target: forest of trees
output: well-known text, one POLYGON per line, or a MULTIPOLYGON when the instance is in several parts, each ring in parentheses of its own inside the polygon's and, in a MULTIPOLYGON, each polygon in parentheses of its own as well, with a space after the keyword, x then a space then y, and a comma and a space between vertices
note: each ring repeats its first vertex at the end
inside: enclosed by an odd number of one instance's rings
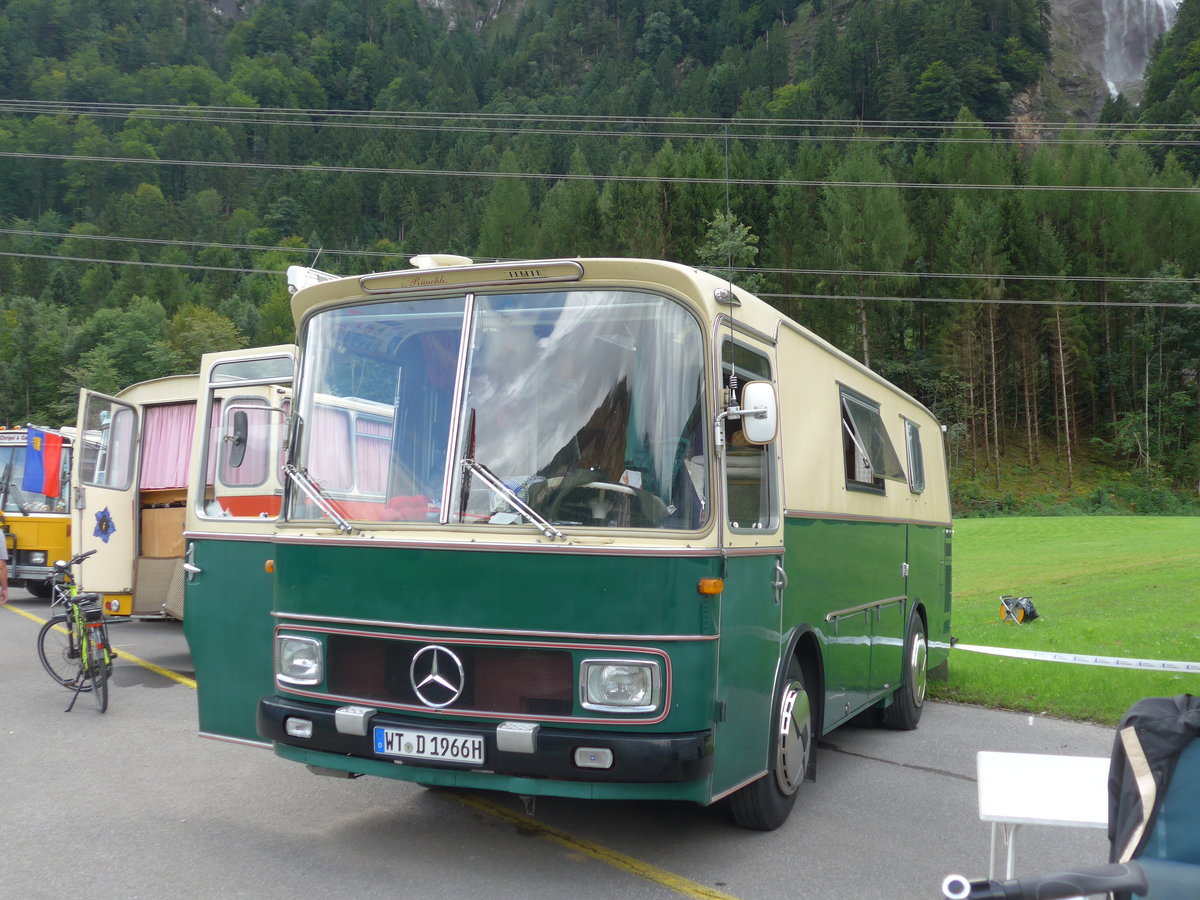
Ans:
POLYGON ((1006 122, 1013 97, 1042 77, 1049 54, 1045 0, 698 0, 525 0, 484 22, 489 4, 422 5, 412 0, 264 0, 224 18, 195 0, 0 0, 0 170, 0 424, 63 424, 71 419, 79 386, 111 392, 138 380, 192 370, 204 351, 293 340, 283 269, 298 262, 341 273, 398 268, 414 253, 441 252, 488 258, 607 255, 659 257, 721 270, 916 395, 945 423, 960 507, 977 491, 1000 493, 1002 471, 1053 465, 1068 496, 1084 460, 1104 463, 1116 479, 1196 497, 1200 472, 1200 0, 1186 0, 1149 71, 1141 107, 1115 97, 1096 126, 1051 126, 1034 142, 1006 122))

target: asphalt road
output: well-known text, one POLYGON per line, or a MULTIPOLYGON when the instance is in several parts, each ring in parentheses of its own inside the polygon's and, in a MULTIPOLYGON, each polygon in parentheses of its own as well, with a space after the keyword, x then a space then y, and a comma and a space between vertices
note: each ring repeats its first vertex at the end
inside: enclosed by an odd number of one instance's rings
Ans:
MULTIPOLYGON (((941 880, 950 871, 981 878, 987 871, 989 828, 977 815, 975 752, 981 749, 1100 756, 1110 754, 1112 729, 965 706, 930 703, 918 730, 906 733, 851 726, 833 733, 818 754, 818 781, 804 787, 792 818, 776 833, 749 832, 733 827, 723 810, 683 804, 596 802, 539 798, 531 811, 511 795, 438 791, 381 779, 345 780, 317 777, 265 750, 197 738, 195 691, 126 658, 117 661, 108 714, 100 715, 86 695, 66 714, 69 695, 41 670, 34 643, 48 604, 15 590, 0 614, 0 753, 6 773, 0 788, 0 895, 8 897, 230 898, 412 897, 421 898, 632 898, 701 897, 917 900, 940 897, 941 880)), ((1025 826, 1016 847, 1018 876, 1108 860, 1103 830, 1025 826)), ((111 628, 112 642, 128 654, 189 677, 191 664, 180 625, 168 622, 132 622, 111 628)))

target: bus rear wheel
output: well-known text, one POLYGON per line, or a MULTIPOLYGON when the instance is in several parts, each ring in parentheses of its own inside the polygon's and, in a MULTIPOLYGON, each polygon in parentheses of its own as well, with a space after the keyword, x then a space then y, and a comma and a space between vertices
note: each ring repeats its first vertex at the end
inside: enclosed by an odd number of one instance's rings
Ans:
POLYGON ((766 831, 777 829, 787 818, 795 803, 797 789, 806 777, 815 743, 813 705, 803 681, 803 673, 798 660, 793 658, 789 663, 785 677, 777 694, 772 729, 771 764, 767 774, 736 792, 729 800, 734 821, 742 827, 766 831))
POLYGON ((926 693, 928 674, 928 645, 924 625, 919 616, 914 616, 908 630, 905 645, 901 683, 890 705, 883 709, 883 721, 886 726, 900 730, 912 730, 916 728, 921 717, 926 693))

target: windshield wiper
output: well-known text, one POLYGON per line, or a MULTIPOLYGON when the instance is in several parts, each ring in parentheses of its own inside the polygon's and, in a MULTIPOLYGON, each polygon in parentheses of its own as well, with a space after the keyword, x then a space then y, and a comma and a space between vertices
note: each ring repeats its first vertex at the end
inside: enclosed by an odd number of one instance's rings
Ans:
POLYGON ((490 488, 503 496, 518 512, 537 526, 544 536, 553 539, 567 540, 566 535, 533 509, 511 488, 483 464, 469 457, 462 460, 463 470, 474 474, 490 488))
POLYGON ((18 510, 23 516, 29 516, 30 512, 23 499, 20 489, 11 481, 13 463, 11 459, 6 467, 3 479, 3 496, 0 500, 0 511, 7 507, 10 496, 14 501, 18 510))
POLYGON ((308 499, 318 507, 328 517, 336 523, 339 533, 349 533, 355 531, 354 527, 343 517, 323 494, 319 486, 309 477, 305 471, 299 469, 291 463, 286 463, 281 470, 298 486, 308 499))

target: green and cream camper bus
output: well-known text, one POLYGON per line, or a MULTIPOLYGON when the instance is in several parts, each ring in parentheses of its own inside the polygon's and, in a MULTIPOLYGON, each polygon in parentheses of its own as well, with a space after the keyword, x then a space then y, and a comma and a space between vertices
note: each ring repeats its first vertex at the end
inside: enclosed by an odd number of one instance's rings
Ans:
POLYGON ((289 345, 220 354, 224 365, 215 376, 223 382, 219 390, 205 391, 198 375, 169 376, 135 384, 112 396, 82 390, 78 411, 79 457, 73 472, 75 526, 73 530, 73 552, 97 551, 76 573, 85 589, 101 593, 106 613, 116 616, 167 616, 181 620, 184 612, 185 552, 184 531, 198 396, 212 396, 205 413, 214 417, 213 428, 204 430, 221 443, 209 454, 205 477, 194 485, 194 496, 213 516, 276 520, 282 496, 279 467, 282 438, 279 418, 272 411, 289 397, 295 347, 289 345), (240 378, 236 373, 247 371, 269 373, 260 378, 240 378))
POLYGON ((200 495, 213 453, 238 440, 216 411, 227 389, 211 359, 192 457, 193 498, 187 509, 187 633, 197 673, 202 734, 271 746, 277 755, 324 774, 384 776, 426 784, 578 798, 687 800, 706 805, 725 798, 739 824, 769 830, 785 821, 801 783, 813 777, 816 739, 866 710, 896 729, 914 729, 921 715, 928 670, 947 660, 950 630, 950 517, 941 428, 921 404, 765 303, 714 275, 668 262, 619 259, 550 260, 480 265, 460 257, 418 257, 408 270, 339 278, 307 270, 290 271, 299 353, 294 394, 261 416, 288 423, 279 518, 226 517, 200 495))

